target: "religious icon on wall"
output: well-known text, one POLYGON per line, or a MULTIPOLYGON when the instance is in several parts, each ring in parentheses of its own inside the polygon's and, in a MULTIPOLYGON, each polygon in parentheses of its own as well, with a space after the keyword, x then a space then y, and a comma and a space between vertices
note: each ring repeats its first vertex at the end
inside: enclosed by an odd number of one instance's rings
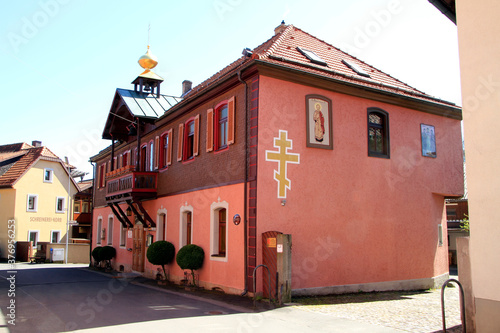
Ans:
POLYGON ((422 150, 422 154, 423 156, 436 158, 437 154, 436 155, 436 150, 435 131, 434 126, 430 125, 421 124, 421 134, 422 150))
POLYGON ((317 95, 306 95, 306 131, 307 135, 306 142, 307 147, 321 148, 326 149, 333 149, 332 115, 331 100, 323 96, 317 95))

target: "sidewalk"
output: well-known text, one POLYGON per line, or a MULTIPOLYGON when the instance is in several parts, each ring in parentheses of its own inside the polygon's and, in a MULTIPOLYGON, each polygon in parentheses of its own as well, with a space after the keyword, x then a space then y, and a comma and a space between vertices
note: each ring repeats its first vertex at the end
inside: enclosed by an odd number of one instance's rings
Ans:
MULTIPOLYGON (((324 327, 335 328, 334 332, 403 332, 426 333, 442 332, 441 293, 440 289, 422 291, 404 291, 335 295, 326 297, 294 298, 291 304, 282 307, 262 301, 257 301, 254 308, 252 298, 235 295, 229 295, 219 291, 205 290, 193 290, 187 291, 183 288, 175 285, 159 286, 156 281, 137 276, 132 282, 151 288, 155 288, 164 292, 181 294, 190 298, 195 298, 221 306, 225 306, 237 311, 249 313, 261 314, 265 317, 269 315, 281 315, 293 316, 294 320, 308 317, 305 312, 313 316, 308 319, 321 322, 324 327)), ((453 333, 462 332, 461 325, 458 287, 454 286, 446 288, 445 297, 447 331, 453 333)))

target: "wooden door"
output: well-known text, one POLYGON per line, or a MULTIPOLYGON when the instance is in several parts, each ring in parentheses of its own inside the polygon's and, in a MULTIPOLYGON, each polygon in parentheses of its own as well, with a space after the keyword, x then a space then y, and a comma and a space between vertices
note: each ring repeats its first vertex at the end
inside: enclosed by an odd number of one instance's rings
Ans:
POLYGON ((276 285, 277 259, 277 235, 282 233, 277 231, 269 231, 262 234, 262 252, 263 264, 267 266, 269 270, 271 279, 269 285, 269 276, 266 269, 262 267, 263 296, 264 297, 273 299, 277 296, 275 295, 276 285))
POLYGON ((144 268, 145 246, 145 232, 142 223, 137 222, 133 229, 133 253, 132 251, 133 257, 132 270, 139 272, 144 272, 144 268))

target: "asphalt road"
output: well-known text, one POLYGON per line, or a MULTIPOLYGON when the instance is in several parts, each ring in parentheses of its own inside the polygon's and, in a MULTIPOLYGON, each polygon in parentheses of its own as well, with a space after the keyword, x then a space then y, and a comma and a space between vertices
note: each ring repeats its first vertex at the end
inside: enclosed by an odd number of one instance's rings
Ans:
POLYGON ((131 280, 115 278, 72 265, 37 264, 39 265, 17 264, 14 272, 8 270, 7 264, 0 264, 0 309, 3 315, 0 319, 0 332, 62 332, 66 331, 93 332, 138 332, 145 331, 190 332, 340 332, 402 332, 397 330, 301 310, 294 307, 288 307, 257 313, 239 307, 171 292, 136 284, 131 280))

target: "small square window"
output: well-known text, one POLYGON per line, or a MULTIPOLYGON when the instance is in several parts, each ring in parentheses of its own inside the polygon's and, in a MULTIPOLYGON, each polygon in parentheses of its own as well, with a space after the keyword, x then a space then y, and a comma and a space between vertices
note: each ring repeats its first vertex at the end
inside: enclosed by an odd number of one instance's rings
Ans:
POLYGON ((59 243, 60 237, 60 231, 51 231, 51 243, 59 243))
POLYGON ((65 198, 63 197, 57 197, 56 202, 56 213, 64 213, 65 211, 65 198))
POLYGON ((45 168, 44 171, 44 182, 51 183, 53 182, 53 169, 45 168))
POLYGON ((28 194, 27 203, 27 211, 30 212, 37 212, 38 200, 38 195, 30 194, 28 194))

